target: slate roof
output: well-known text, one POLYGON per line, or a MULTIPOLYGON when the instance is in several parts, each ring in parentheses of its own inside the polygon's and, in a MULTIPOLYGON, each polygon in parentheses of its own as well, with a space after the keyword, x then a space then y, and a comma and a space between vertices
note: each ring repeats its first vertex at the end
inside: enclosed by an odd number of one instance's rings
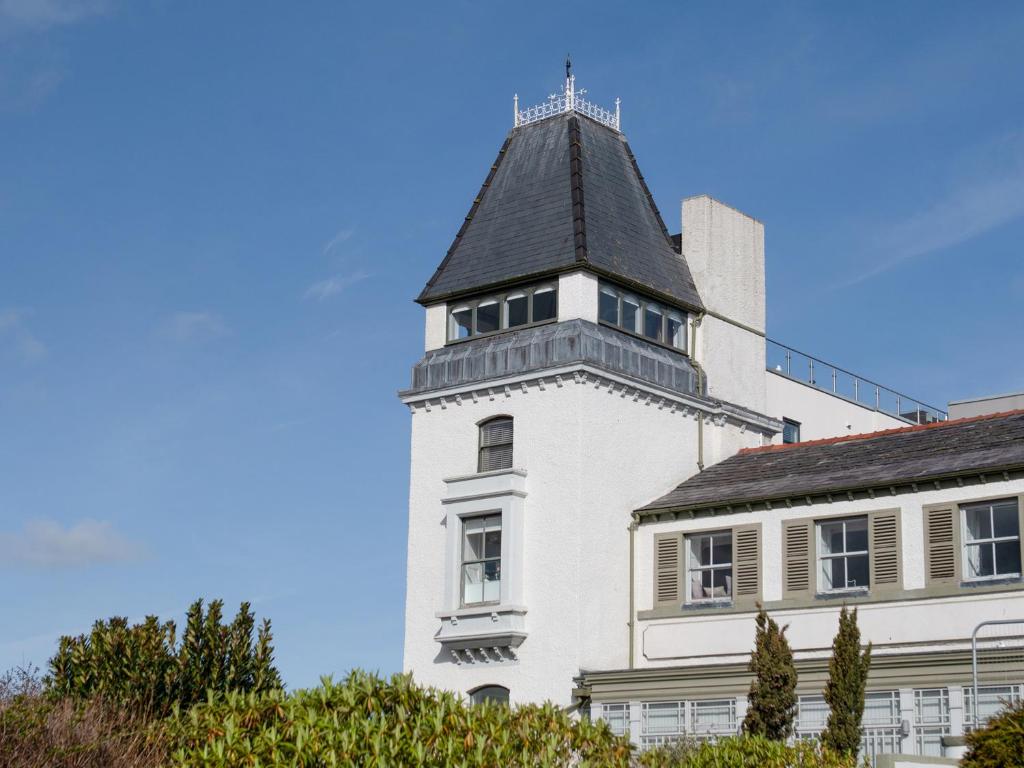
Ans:
POLYGON ((571 112, 512 129, 447 255, 416 301, 424 304, 520 280, 585 267, 696 310, 703 307, 685 260, 675 249, 623 134, 571 112))
POLYGON ((925 482, 959 475, 1024 467, 1024 410, 1020 410, 887 431, 785 445, 746 449, 690 478, 668 494, 642 508, 638 512, 691 510, 713 506, 729 506, 917 482, 925 482))

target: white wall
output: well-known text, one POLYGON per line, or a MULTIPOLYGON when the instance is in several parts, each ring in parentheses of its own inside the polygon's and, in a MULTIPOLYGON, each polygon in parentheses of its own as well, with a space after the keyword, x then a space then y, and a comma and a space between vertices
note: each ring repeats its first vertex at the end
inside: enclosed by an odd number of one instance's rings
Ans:
MULTIPOLYGON (((572 678, 584 668, 624 667, 628 662, 628 527, 631 511, 674 487, 697 470, 696 417, 632 390, 612 389, 598 379, 568 376, 559 385, 549 376, 542 390, 535 378, 523 387, 495 388, 493 396, 447 395, 444 408, 432 397, 429 411, 420 404, 413 408, 405 649, 404 666, 421 682, 464 692, 489 682, 509 687, 513 701, 553 700, 564 705, 571 703, 572 678), (519 662, 508 664, 454 664, 433 638, 439 629, 445 579, 444 478, 475 473, 477 457, 477 422, 500 413, 514 417, 514 466, 525 471, 523 563, 505 563, 504 568, 523 567, 527 638, 518 649, 519 662)), ((726 422, 718 426, 709 421, 706 427, 707 463, 722 459, 721 451, 761 444, 761 433, 726 422)))
POLYGON ((598 323, 598 279, 596 275, 587 272, 579 271, 560 275, 558 279, 558 322, 580 318, 594 323, 598 323))
MULTIPOLYGON (((858 434, 909 426, 907 422, 884 413, 833 395, 775 372, 768 369, 766 373, 767 414, 778 419, 786 418, 801 423, 801 441, 814 440, 851 434, 858 434)), ((781 442, 782 437, 780 433, 775 442, 781 442)))
MULTIPOLYGON (((901 563, 904 591, 924 588, 923 506, 939 503, 960 503, 978 499, 1013 496, 1024 492, 1024 481, 1014 480, 956 489, 935 490, 899 496, 749 512, 641 525, 637 535, 636 595, 639 611, 653 608, 653 562, 654 534, 672 531, 716 530, 756 522, 762 525, 762 598, 767 604, 782 599, 782 521, 787 519, 836 517, 894 508, 901 509, 902 542, 901 563)), ((950 643, 969 644, 972 629, 982 620, 1024 617, 1024 592, 992 593, 968 592, 956 596, 858 604, 859 623, 865 640, 873 642, 880 653, 914 644, 921 648, 950 643)), ((704 614, 687 617, 638 621, 638 666, 666 666, 740 661, 749 655, 754 631, 753 613, 723 613, 719 616, 704 614)), ((772 610, 778 623, 790 625, 788 636, 797 655, 828 653, 842 599, 819 606, 772 610)))
POLYGON ((764 380, 761 374, 765 367, 765 300, 764 226, 756 220, 705 195, 682 200, 682 251, 708 314, 704 319, 699 332, 697 358, 707 373, 708 391, 713 396, 763 413, 765 408, 764 380))
POLYGON ((425 352, 441 348, 445 346, 447 339, 447 307, 445 303, 429 305, 425 309, 425 352))

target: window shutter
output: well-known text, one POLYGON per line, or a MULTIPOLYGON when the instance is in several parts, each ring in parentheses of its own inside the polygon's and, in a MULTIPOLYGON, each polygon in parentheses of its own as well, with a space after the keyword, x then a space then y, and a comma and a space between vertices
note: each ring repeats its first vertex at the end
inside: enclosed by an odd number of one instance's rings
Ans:
POLYGON ((761 587, 761 525, 751 525, 733 528, 733 572, 734 578, 733 603, 737 606, 752 606, 760 599, 761 587))
POLYGON ((513 423, 512 419, 496 419, 483 425, 482 430, 482 444, 484 447, 502 444, 511 443, 513 439, 513 423))
POLYGON ((655 578, 654 593, 654 603, 656 607, 663 606, 671 606, 678 607, 682 599, 682 533, 677 533, 655 534, 655 541, 654 574, 655 578))
POLYGON ((483 472, 511 468, 513 464, 513 420, 509 418, 497 418, 480 425, 480 440, 479 463, 478 471, 483 472))
POLYGON ((871 513, 869 517, 869 548, 870 586, 871 592, 894 590, 899 589, 901 581, 901 545, 900 514, 899 510, 885 510, 871 513))
POLYGON ((791 520, 783 522, 783 562, 785 570, 783 577, 783 597, 804 597, 813 594, 815 587, 813 568, 814 554, 814 544, 813 537, 814 527, 813 520, 791 520))
POLYGON ((925 509, 924 516, 925 560, 926 584, 958 583, 959 541, 959 524, 957 508, 943 508, 925 509))

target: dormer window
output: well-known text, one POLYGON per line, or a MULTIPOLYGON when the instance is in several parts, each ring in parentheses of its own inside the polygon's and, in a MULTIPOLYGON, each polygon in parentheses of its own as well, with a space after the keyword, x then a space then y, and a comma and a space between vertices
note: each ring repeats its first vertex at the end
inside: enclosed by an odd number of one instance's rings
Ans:
POLYGON ((503 293, 485 296, 451 305, 449 311, 448 342, 556 320, 557 315, 557 288, 555 284, 544 283, 503 293))
POLYGON ((598 319, 600 323, 616 327, 629 333, 686 352, 687 317, 685 312, 667 306, 652 299, 626 292, 611 284, 602 282, 599 289, 598 319))

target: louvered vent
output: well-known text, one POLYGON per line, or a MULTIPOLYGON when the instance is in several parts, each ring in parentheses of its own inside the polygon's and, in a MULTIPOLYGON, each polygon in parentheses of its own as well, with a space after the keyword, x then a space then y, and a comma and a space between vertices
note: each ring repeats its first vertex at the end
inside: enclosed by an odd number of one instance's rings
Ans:
POLYGON ((897 513, 877 513, 873 518, 872 526, 873 548, 871 555, 874 573, 872 586, 897 584, 899 580, 899 542, 897 513))
POLYGON ((759 532, 757 528, 735 530, 735 559, 734 563, 735 575, 735 597, 756 597, 759 592, 758 564, 759 554, 759 532))
POLYGON ((480 427, 480 442, 479 471, 483 472, 511 468, 513 464, 513 420, 509 418, 499 418, 487 422, 480 427))
POLYGON ((956 568, 954 524, 954 513, 952 509, 929 510, 926 514, 926 564, 928 581, 941 580, 952 580, 956 578, 956 568))
POLYGON ((802 592, 810 590, 810 525, 806 523, 795 523, 787 526, 784 534, 785 552, 785 588, 787 592, 802 592))
POLYGON ((679 603, 680 599, 681 563, 681 537, 677 535, 659 537, 656 541, 655 601, 659 604, 679 603))

